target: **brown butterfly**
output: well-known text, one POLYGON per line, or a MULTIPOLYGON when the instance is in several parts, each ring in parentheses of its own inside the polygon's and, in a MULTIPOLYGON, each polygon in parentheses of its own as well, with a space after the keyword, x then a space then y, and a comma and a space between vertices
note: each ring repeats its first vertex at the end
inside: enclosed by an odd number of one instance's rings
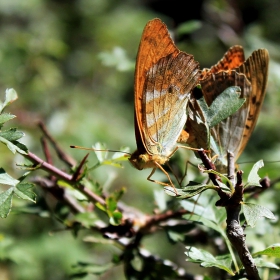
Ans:
POLYGON ((219 62, 211 68, 202 71, 200 83, 204 97, 209 106, 215 98, 227 88, 231 86, 239 86, 241 89, 241 97, 245 97, 246 101, 242 107, 235 113, 227 118, 211 129, 211 135, 214 141, 211 142, 212 155, 217 154, 218 158, 217 166, 219 170, 223 170, 227 164, 225 158, 228 150, 233 153, 236 161, 243 151, 251 135, 256 124, 261 107, 265 96, 267 80, 269 59, 268 51, 264 49, 255 50, 249 58, 245 60, 243 48, 240 46, 232 46, 229 50, 219 62))
POLYGON ((161 165, 165 164, 176 151, 178 147, 177 141, 181 134, 186 134, 183 128, 187 119, 186 108, 189 101, 192 88, 197 84, 200 75, 198 62, 194 61, 193 56, 179 50, 175 45, 168 32, 166 25, 159 19, 153 19, 146 24, 143 32, 138 51, 135 73, 135 87, 134 91, 135 105, 135 133, 137 145, 137 150, 133 153, 129 159, 133 166, 140 170, 147 168, 154 168, 147 179, 154 182, 167 186, 168 184, 150 179, 157 168, 161 169, 167 176, 171 186, 174 186, 168 174, 161 165))

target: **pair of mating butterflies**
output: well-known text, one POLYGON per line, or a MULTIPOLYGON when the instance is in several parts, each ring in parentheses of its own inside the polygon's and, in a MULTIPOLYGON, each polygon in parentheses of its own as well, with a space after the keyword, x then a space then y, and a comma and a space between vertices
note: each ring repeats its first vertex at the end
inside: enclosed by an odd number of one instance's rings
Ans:
POLYGON ((161 169, 167 176, 171 185, 173 184, 168 174, 161 165, 165 164, 178 148, 178 142, 186 142, 190 138, 198 149, 197 144, 202 136, 194 133, 187 121, 187 109, 194 99, 192 90, 200 83, 203 95, 208 106, 227 88, 233 86, 239 86, 241 90, 241 97, 247 99, 239 110, 222 121, 211 129, 211 137, 215 142, 217 149, 211 147, 212 153, 217 154, 222 165, 227 165, 223 161, 224 156, 228 150, 234 153, 236 161, 244 149, 256 123, 265 94, 265 90, 267 79, 269 57, 267 50, 261 49, 253 52, 249 58, 245 60, 243 48, 239 46, 232 47, 218 63, 209 69, 200 70, 198 62, 194 60, 193 56, 179 50, 175 45, 168 32, 166 25, 160 19, 153 19, 147 23, 144 29, 140 43, 137 57, 135 75, 135 133, 137 145, 137 149, 129 159, 133 166, 140 170, 144 168, 154 168, 147 179, 165 185, 170 185, 150 179, 157 168, 161 169))

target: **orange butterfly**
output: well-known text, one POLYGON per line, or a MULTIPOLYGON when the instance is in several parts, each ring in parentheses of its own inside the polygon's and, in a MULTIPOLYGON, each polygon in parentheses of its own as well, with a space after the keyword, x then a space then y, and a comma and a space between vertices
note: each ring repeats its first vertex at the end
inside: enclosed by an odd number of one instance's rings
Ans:
POLYGON ((168 184, 150 179, 157 168, 161 169, 166 175, 172 187, 174 187, 172 182, 168 174, 161 165, 165 164, 178 148, 177 141, 181 133, 186 133, 183 129, 187 119, 186 110, 187 105, 190 98, 190 92, 197 83, 200 75, 198 62, 194 61, 193 56, 180 51, 175 45, 168 32, 166 25, 160 19, 153 19, 147 23, 143 32, 138 51, 135 73, 135 133, 137 145, 137 150, 133 153, 129 159, 133 166, 140 170, 147 168, 154 168, 147 179, 154 182, 167 186, 168 184))
POLYGON ((227 118, 211 129, 212 140, 211 145, 212 155, 218 155, 218 161, 216 165, 219 170, 223 170, 227 165, 225 158, 228 150, 233 153, 236 161, 243 151, 251 135, 256 124, 261 107, 265 96, 267 80, 269 59, 268 51, 264 49, 255 50, 250 57, 246 60, 245 59, 243 48, 240 46, 232 46, 220 61, 210 69, 202 70, 200 83, 205 100, 210 105, 215 98, 227 88, 231 86, 239 86, 241 89, 241 96, 246 98, 244 105, 235 113, 227 118))

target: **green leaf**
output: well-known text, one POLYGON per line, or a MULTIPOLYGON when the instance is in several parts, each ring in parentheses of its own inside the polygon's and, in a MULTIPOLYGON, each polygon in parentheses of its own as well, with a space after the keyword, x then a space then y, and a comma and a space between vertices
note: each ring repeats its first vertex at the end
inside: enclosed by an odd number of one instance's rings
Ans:
POLYGON ((107 149, 105 145, 98 142, 94 145, 93 144, 93 149, 98 150, 96 151, 94 151, 99 162, 102 163, 107 159, 108 151, 98 151, 100 150, 105 150, 107 149))
POLYGON ((223 91, 222 93, 215 98, 208 110, 206 119, 210 128, 213 127, 237 111, 244 103, 246 99, 244 98, 240 98, 241 91, 240 87, 234 86, 232 86, 223 91))
POLYGON ((14 101, 18 98, 16 91, 14 89, 10 88, 11 89, 6 89, 6 94, 4 103, 0 104, 1 107, 0 112, 2 112, 4 108, 14 101))
POLYGON ((112 156, 112 160, 117 161, 127 161, 129 157, 130 150, 129 147, 121 147, 120 150, 120 152, 115 152, 112 156))
POLYGON ((11 142, 4 138, 0 136, 0 142, 1 142, 7 146, 9 150, 10 150, 15 154, 17 152, 21 154, 26 155, 27 153, 27 149, 25 145, 19 142, 15 141, 14 142, 14 143, 11 142))
POLYGON ((106 206, 101 204, 98 202, 95 204, 96 206, 97 207, 101 210, 105 212, 107 211, 106 206))
POLYGON ((263 160, 259 160, 261 161, 256 162, 253 167, 249 174, 247 182, 244 188, 248 186, 261 186, 259 182, 261 178, 260 177, 258 174, 259 169, 263 167, 264 165, 263 160))
POLYGON ((2 125, 6 122, 16 117, 17 116, 7 113, 2 113, 0 116, 0 125, 2 125))
POLYGON ((14 188, 12 187, 7 190, 1 193, 0 194, 0 217, 2 218, 6 218, 8 215, 11 209, 12 204, 13 192, 14 188))
POLYGON ((89 263, 80 262, 75 266, 74 267, 74 273, 70 275, 70 278, 75 278, 75 279, 80 276, 85 276, 88 274, 100 275, 112 268, 114 265, 113 263, 103 264, 105 265, 89 263))
POLYGON ((111 217, 110 218, 110 224, 115 225, 119 225, 121 223, 122 219, 122 213, 118 211, 114 211, 116 212, 113 212, 111 217))
POLYGON ((190 200, 183 200, 181 201, 180 202, 181 206, 186 210, 188 210, 191 214, 190 213, 191 217, 194 213, 195 214, 200 217, 201 216, 205 217, 207 220, 216 221, 216 218, 214 213, 212 209, 212 204, 207 204, 207 207, 199 205, 200 204, 195 203, 190 200))
POLYGON ((34 202, 36 202, 36 194, 31 190, 34 186, 33 184, 27 183, 20 183, 18 184, 17 184, 14 190, 14 193, 20 198, 28 200, 34 202))
POLYGON ((256 224, 257 220, 261 218, 261 217, 265 217, 269 219, 276 219, 273 213, 268 209, 262 206, 257 204, 247 203, 243 203, 242 206, 244 215, 248 225, 252 227, 254 227, 256 224))
POLYGON ((256 266, 259 267, 266 268, 279 269, 280 267, 278 266, 274 263, 264 260, 261 258, 255 258, 254 261, 256 266))
POLYGON ((262 255, 266 255, 271 257, 280 258, 280 243, 275 243, 277 244, 274 244, 261 251, 259 251, 253 254, 253 256, 262 255))
POLYGON ((3 168, 0 168, 0 184, 3 184, 12 186, 16 186, 20 181, 16 179, 15 179, 12 177, 7 173, 6 172, 3 168))
POLYGON ((85 213, 80 213, 76 215, 75 216, 75 220, 83 225, 83 227, 88 228, 89 228, 95 225, 96 221, 98 221, 98 218, 96 213, 94 212, 83 212, 85 213))
MULTIPOLYGON (((187 214, 182 217, 186 219, 186 220, 193 221, 200 223, 207 227, 212 229, 220 233, 222 232, 221 227, 214 222, 210 220, 206 217, 200 216, 195 214, 187 214)), ((207 215, 207 211, 205 215, 205 216, 207 215)))
POLYGON ((115 160, 104 160, 102 163, 102 165, 108 165, 118 168, 123 168, 123 165, 119 163, 114 161, 115 160))
POLYGON ((106 199, 107 210, 110 212, 111 212, 115 211, 117 207, 117 200, 116 202, 115 198, 111 197, 109 197, 107 198, 106 199))
POLYGON ((164 192, 161 191, 163 190, 155 190, 153 191, 154 197, 154 201, 155 199, 156 204, 160 210, 162 212, 166 210, 167 208, 166 196, 164 192))
POLYGON ((199 263, 204 267, 217 267, 228 272, 230 275, 234 275, 234 273, 231 268, 231 262, 232 262, 229 256, 230 255, 222 256, 215 258, 213 255, 206 251, 202 249, 198 249, 194 247, 186 247, 187 251, 185 253, 188 257, 187 261, 196 262, 194 263, 199 263))
POLYGON ((0 136, 12 142, 12 141, 16 141, 23 137, 24 135, 24 133, 20 131, 19 131, 15 128, 11 128, 11 129, 3 131, 0 132, 0 136))
MULTIPOLYGON (((194 182, 189 182, 189 183, 185 188, 181 189, 176 189, 177 194, 176 197, 178 198, 185 199, 190 198, 208 189, 215 189, 217 188, 212 185, 200 184, 198 184, 194 182)), ((174 188, 170 187, 165 187, 164 189, 167 194, 169 194, 169 193, 173 196, 174 192, 174 188), (172 191, 173 189, 173 193, 172 191)))

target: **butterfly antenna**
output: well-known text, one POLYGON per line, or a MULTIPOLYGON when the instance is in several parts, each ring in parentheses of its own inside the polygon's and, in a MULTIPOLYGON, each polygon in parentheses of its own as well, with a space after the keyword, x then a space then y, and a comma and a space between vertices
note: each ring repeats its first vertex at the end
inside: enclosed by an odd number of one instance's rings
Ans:
POLYGON ((116 150, 104 149, 100 149, 90 148, 79 146, 74 145, 70 145, 70 148, 80 149, 84 150, 93 151, 98 151, 113 152, 117 152, 130 155, 132 154, 127 152, 116 150))

